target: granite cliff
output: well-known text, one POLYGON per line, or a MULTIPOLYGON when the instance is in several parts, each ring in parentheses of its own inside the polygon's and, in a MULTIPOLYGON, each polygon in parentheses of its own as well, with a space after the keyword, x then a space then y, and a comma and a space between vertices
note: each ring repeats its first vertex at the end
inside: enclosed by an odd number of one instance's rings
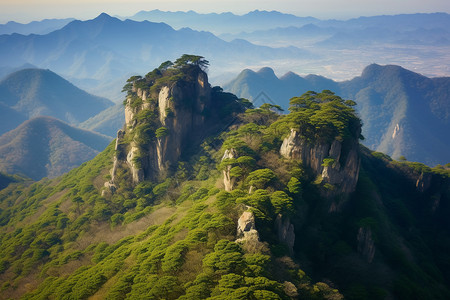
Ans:
POLYGON ((208 81, 208 77, 201 64, 205 62, 201 57, 185 55, 174 64, 167 62, 144 77, 134 76, 128 80, 128 84, 124 89, 129 92, 124 102, 125 108, 125 123, 124 128, 118 131, 115 151, 114 166, 111 172, 111 179, 104 185, 113 193, 116 188, 116 172, 120 167, 129 170, 134 185, 145 180, 161 180, 176 171, 178 161, 190 153, 208 136, 222 129, 231 119, 234 114, 241 111, 245 108, 234 95, 222 92, 221 88, 217 87, 213 88, 208 81))
POLYGON ((333 186, 329 193, 330 195, 341 194, 349 194, 354 191, 357 183, 360 165, 359 148, 358 140, 346 141, 347 147, 343 148, 343 142, 336 139, 331 142, 310 143, 306 139, 301 137, 296 130, 292 129, 290 135, 284 139, 279 153, 286 158, 299 160, 306 166, 310 168, 323 184, 329 184, 333 186))

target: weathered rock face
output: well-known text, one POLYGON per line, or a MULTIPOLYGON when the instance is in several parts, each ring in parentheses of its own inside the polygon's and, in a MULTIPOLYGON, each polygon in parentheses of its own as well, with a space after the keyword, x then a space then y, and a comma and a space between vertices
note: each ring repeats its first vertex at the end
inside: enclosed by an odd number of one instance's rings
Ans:
MULTIPOLYGON (((232 191, 236 179, 230 176, 230 172, 232 167, 231 165, 227 165, 223 171, 224 181, 224 187, 225 191, 229 192, 232 191)), ((226 149, 222 158, 222 162, 226 159, 231 159, 239 157, 235 149, 226 149)))
POLYGON ((118 130, 117 135, 115 146, 115 153, 113 167, 110 172, 111 178, 112 179, 104 183, 105 190, 102 191, 102 196, 105 196, 108 192, 112 194, 114 194, 117 189, 117 187, 115 183, 115 176, 120 160, 124 160, 125 150, 122 143, 124 137, 125 131, 121 130, 118 130))
POLYGON ((290 135, 284 140, 280 149, 280 154, 286 158, 300 160, 306 166, 310 168, 317 175, 322 176, 322 183, 327 183, 333 185, 333 189, 326 192, 329 196, 343 193, 346 194, 354 192, 358 178, 360 166, 359 145, 357 141, 345 141, 345 147, 342 141, 335 140, 331 143, 321 142, 310 144, 292 128, 290 135))
POLYGON ((259 242, 259 234, 257 230, 256 231, 255 220, 253 213, 247 210, 248 211, 244 211, 238 220, 237 233, 237 242, 259 242))
POLYGON ((275 221, 275 228, 277 232, 278 238, 279 241, 287 245, 289 250, 289 254, 293 256, 293 249, 295 241, 295 233, 294 226, 295 225, 291 224, 289 217, 285 217, 280 214, 278 214, 275 221))
MULTIPOLYGON (((200 71, 196 82, 189 84, 178 82, 171 87, 166 86, 161 89, 158 99, 158 104, 159 118, 161 123, 169 132, 167 136, 157 138, 156 148, 159 173, 166 173, 171 166, 171 162, 176 162, 180 157, 184 148, 191 142, 197 139, 200 133, 205 131, 206 120, 205 119, 205 107, 208 106, 211 100, 211 90, 207 78, 206 73, 200 71)), ((150 161, 154 158, 149 157, 150 161)))
POLYGON ((125 129, 118 132, 115 161, 108 187, 114 183, 117 166, 122 163, 126 163, 130 170, 135 184, 147 179, 156 179, 167 174, 190 144, 194 143, 202 138, 204 134, 208 132, 208 124, 206 109, 211 103, 211 88, 206 73, 200 70, 196 74, 196 78, 188 80, 178 80, 161 87, 157 99, 151 99, 149 91, 133 86, 132 94, 128 96, 125 106, 125 129), (152 124, 154 130, 160 128, 165 129, 163 133, 144 143, 137 128, 143 125, 140 119, 146 112, 156 114, 152 124), (128 136, 129 143, 123 143, 124 136, 128 136), (137 97, 139 101, 135 102, 137 97))
POLYGON ((135 160, 139 157, 139 148, 134 144, 136 143, 132 143, 129 152, 128 152, 126 161, 130 168, 131 169, 133 182, 140 182, 143 180, 144 176, 143 169, 139 167, 138 166, 135 160))
POLYGON ((358 245, 357 248, 358 253, 370 264, 373 260, 375 253, 375 245, 372 236, 372 232, 370 228, 360 227, 357 236, 358 245))

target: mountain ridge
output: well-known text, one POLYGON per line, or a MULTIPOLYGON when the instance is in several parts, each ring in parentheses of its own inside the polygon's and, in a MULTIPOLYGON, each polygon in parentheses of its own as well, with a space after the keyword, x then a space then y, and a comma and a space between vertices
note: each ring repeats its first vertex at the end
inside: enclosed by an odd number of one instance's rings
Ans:
POLYGON ((33 21, 25 24, 12 21, 10 21, 4 24, 0 24, 0 34, 11 34, 16 33, 25 35, 34 34, 46 34, 58 29, 64 26, 68 23, 74 20, 73 18, 69 18, 65 19, 46 19, 39 21, 33 21))
MULTIPOLYGON (((176 30, 165 24, 146 21, 140 22, 129 20, 121 21, 106 14, 99 17, 86 21, 75 20, 64 27, 49 34, 40 36, 0 35, 0 66, 14 62, 18 64, 31 63, 41 68, 48 68, 69 78, 88 79, 98 80, 100 84, 119 78, 128 72, 137 73, 146 71, 146 66, 152 65, 156 66, 160 61, 169 60, 184 53, 197 52, 219 64, 226 58, 231 58, 237 64, 275 57, 311 56, 308 51, 297 48, 272 48, 255 45, 248 42, 243 43, 238 41, 232 43, 224 41, 208 32, 202 32, 186 29, 176 30), (103 26, 106 21, 111 26, 103 26)), ((120 89, 116 87, 116 93, 120 96, 120 89)))
POLYGON ((41 116, 26 121, 15 129, 0 136, 0 169, 9 174, 20 174, 35 180, 39 180, 44 177, 57 177, 86 161, 91 159, 105 148, 110 141, 110 138, 93 132, 76 128, 54 118, 45 116, 41 116))
MULTIPOLYGON (((36 69, 24 69, 15 72, 4 78, 0 83, 0 103, 12 110, 23 120, 32 118, 41 115, 47 115, 52 116, 73 124, 79 123, 100 112, 113 104, 110 100, 89 94, 75 86, 71 83, 50 70, 36 69)), ((15 127, 7 125, 0 127, 0 133, 3 133, 15 127)))
POLYGON ((287 99, 310 90, 331 90, 349 99, 353 99, 358 103, 357 108, 365 124, 363 128, 363 134, 366 138, 365 144, 372 148, 397 158, 403 155, 414 161, 420 161, 432 165, 448 163, 449 158, 445 151, 450 147, 450 141, 446 132, 449 125, 449 105, 447 96, 450 92, 449 87, 450 78, 429 78, 398 66, 392 65, 381 66, 376 64, 368 65, 363 71, 361 75, 346 81, 338 82, 316 75, 309 75, 302 77, 291 72, 289 76, 275 77, 267 81, 256 72, 249 70, 244 70, 232 81, 223 87, 229 91, 253 101, 261 100, 287 108, 287 99), (269 99, 263 99, 262 94, 267 95, 269 99), (406 136, 399 135, 402 131, 406 136))

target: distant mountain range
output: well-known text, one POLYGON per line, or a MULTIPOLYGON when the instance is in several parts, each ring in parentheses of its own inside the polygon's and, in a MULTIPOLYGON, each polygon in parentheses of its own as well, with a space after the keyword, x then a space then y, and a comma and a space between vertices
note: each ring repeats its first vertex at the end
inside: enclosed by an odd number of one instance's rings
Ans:
POLYGON ((0 82, 0 135, 16 127, 24 121, 37 116, 51 116, 72 124, 77 124, 84 121, 114 104, 105 98, 94 96, 76 87, 72 84, 58 75, 49 70, 35 69, 25 69, 12 73, 0 82))
POLYGON ((5 24, 0 24, 0 34, 11 34, 15 33, 24 35, 35 34, 46 34, 61 28, 70 22, 74 20, 73 18, 68 18, 64 19, 46 19, 39 21, 34 21, 26 24, 10 21, 5 24))
POLYGON ((0 137, 0 171, 10 174, 19 174, 33 179, 38 180, 44 177, 56 177, 78 166, 84 162, 93 158, 107 146, 111 139, 108 137, 89 131, 78 129, 56 119, 49 117, 37 117, 25 122, 17 128, 1 136, 0 137))
MULTIPOLYGON (((185 53, 193 53, 203 56, 211 62, 210 77, 215 84, 222 85, 243 68, 270 65, 282 70, 318 74, 342 80, 356 76, 362 68, 372 62, 401 65, 433 76, 450 74, 450 67, 440 62, 448 58, 450 43, 450 15, 443 13, 364 17, 344 21, 332 20, 321 20, 310 17, 300 17, 273 11, 254 11, 241 16, 230 13, 220 13, 202 14, 194 12, 164 12, 155 10, 141 12, 123 21, 103 13, 93 20, 83 21, 75 20, 52 32, 40 35, 0 34, 0 77, 4 68, 9 69, 28 63, 38 67, 51 69, 89 92, 120 102, 124 96, 120 93, 122 84, 132 74, 144 75, 148 70, 158 66, 161 61, 171 60, 185 53)), ((31 29, 35 23, 37 29, 48 21, 28 24, 31 29)))
POLYGON ((149 20, 155 22, 164 22, 176 28, 188 27, 193 29, 210 31, 228 40, 237 39, 244 39, 257 43, 271 46, 280 45, 296 45, 296 42, 318 43, 317 46, 330 46, 335 47, 340 45, 344 47, 358 45, 391 42, 391 43, 412 44, 448 45, 450 41, 450 15, 445 13, 388 15, 368 17, 362 17, 345 20, 322 20, 311 17, 301 17, 276 11, 264 11, 256 10, 243 15, 236 15, 232 13, 213 13, 201 14, 193 11, 185 12, 153 11, 142 11, 128 18, 139 21, 149 20))
POLYGON ((223 86, 224 89, 233 93, 240 97, 246 98, 252 100, 257 105, 267 102, 280 105, 286 110, 289 106, 289 98, 300 95, 310 90, 315 90, 320 91, 325 89, 329 89, 335 91, 338 89, 338 83, 330 79, 316 75, 310 75, 302 77, 290 71, 278 79, 272 68, 265 67, 256 72, 249 69, 244 70, 234 79, 223 86))
POLYGON ((432 165, 449 163, 450 159, 448 149, 450 149, 450 91, 450 78, 428 78, 400 67, 391 65, 383 66, 374 64, 365 68, 361 76, 348 81, 338 82, 323 77, 312 75, 302 77, 291 72, 279 78, 274 73, 271 68, 264 68, 257 72, 245 70, 223 88, 241 97, 249 98, 257 105, 268 102, 280 105, 286 109, 290 106, 288 102, 291 97, 298 96, 309 90, 320 91, 324 89, 328 89, 343 97, 354 100, 358 103, 357 108, 364 123, 363 134, 367 138, 364 142, 369 148, 386 153, 396 158, 403 156, 412 161, 419 161, 432 165))
POLYGON ((220 13, 208 13, 204 14, 193 11, 184 12, 180 11, 174 12, 157 10, 141 11, 134 15, 128 18, 133 20, 140 21, 148 20, 154 22, 164 22, 176 28, 189 27, 196 30, 206 30, 216 34, 227 33, 239 33, 243 31, 248 31, 268 29, 276 27, 300 26, 321 21, 312 17, 299 17, 291 14, 287 14, 276 11, 267 11, 255 10, 243 15, 237 15, 230 12, 220 13))
MULTIPOLYGON (((93 20, 83 21, 72 21, 63 28, 44 35, 0 35, 0 66, 19 65, 30 63, 38 67, 50 69, 68 78, 87 79, 94 80, 96 85, 120 78, 130 72, 134 74, 159 66, 161 61, 171 60, 185 53, 194 53, 205 57, 218 68, 229 68, 230 63, 243 65, 255 63, 269 59, 283 59, 303 57, 313 57, 309 52, 294 47, 282 48, 273 48, 255 45, 243 40, 237 40, 230 42, 224 41, 208 32, 200 32, 187 28, 175 30, 167 24, 144 21, 140 22, 129 20, 122 21, 103 13, 93 20)), ((113 87, 120 95, 121 85, 113 87)), ((108 93, 112 88, 108 87, 108 93)))
POLYGON ((66 80, 49 70, 37 69, 24 69, 12 73, 0 82, 0 171, 12 174, 20 174, 38 181, 43 177, 52 177, 59 176, 93 157, 105 148, 117 131, 123 124, 123 107, 120 115, 109 116, 109 111, 115 112, 117 109, 112 102, 104 98, 94 96, 76 87, 66 80), (66 123, 78 126, 88 119, 90 120, 85 127, 105 133, 109 136, 76 128, 66 123), (109 121, 112 117, 117 123, 109 121), (89 119, 100 113, 97 118, 89 119))

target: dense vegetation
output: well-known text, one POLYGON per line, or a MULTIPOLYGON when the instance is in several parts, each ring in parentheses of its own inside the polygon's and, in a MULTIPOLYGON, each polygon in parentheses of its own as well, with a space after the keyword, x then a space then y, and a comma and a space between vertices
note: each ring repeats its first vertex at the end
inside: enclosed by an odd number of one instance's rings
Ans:
MULTIPOLYGON (((254 196, 245 200, 244 188, 228 193, 215 187, 220 174, 214 166, 221 153, 205 143, 201 154, 190 161, 179 163, 179 170, 174 176, 161 183, 143 182, 131 190, 119 190, 112 199, 101 198, 98 185, 111 163, 112 145, 99 156, 56 181, 45 181, 26 187, 10 186, 2 192, 1 239, 3 293, 11 296, 22 292, 19 287, 25 282, 33 281, 32 290, 25 298, 85 298, 92 295, 114 299, 128 298, 175 299, 181 296, 186 299, 199 299, 209 297, 216 299, 247 299, 289 298, 289 293, 305 295, 314 299, 339 294, 324 283, 311 284, 310 280, 286 254, 286 250, 280 244, 271 251, 269 244, 247 245, 248 249, 234 242, 237 218, 242 209, 237 203, 252 203, 261 214, 258 218, 267 223, 273 218, 275 212, 288 211, 291 198, 286 192, 273 190, 279 184, 274 172, 267 169, 254 170, 254 159, 245 156, 239 160, 243 168, 250 167, 248 176, 249 184, 270 190, 256 190, 255 195, 264 195, 264 202, 254 196)), ((233 131, 239 138, 231 142, 240 141, 241 134, 233 131)))
MULTIPOLYGON (((313 173, 298 161, 283 158, 279 153, 281 143, 291 128, 296 128, 309 143, 318 143, 335 139, 345 141, 359 138, 360 121, 353 110, 354 102, 344 100, 329 91, 309 92, 291 100, 290 114, 279 115, 280 107, 268 104, 248 109, 237 117, 227 130, 208 138, 189 156, 178 161, 173 176, 132 185, 128 168, 121 168, 116 175, 119 187, 114 194, 102 196, 103 183, 109 179, 114 153, 113 143, 94 159, 54 180, 45 179, 36 183, 12 183, 0 192, 0 298, 49 299, 86 299, 91 296, 108 299, 341 299, 343 294, 349 299, 383 299, 388 296, 401 299, 448 298, 450 277, 449 269, 450 225, 447 219, 450 198, 448 165, 431 169, 421 164, 392 160, 386 155, 361 149, 362 167, 357 188, 340 211, 331 212, 313 173), (260 240, 237 241, 236 222, 245 210, 253 213, 260 240), (295 228, 295 243, 292 249, 280 240, 275 229, 276 218, 289 218, 295 228), (368 262, 359 251, 358 230, 371 230, 376 251, 372 262, 368 262), (223 189, 223 171, 228 171, 234 183, 233 190, 228 192, 223 189), (418 177, 430 179, 421 192, 417 191, 416 182, 418 177), (222 159, 231 148, 238 154, 235 158, 222 159)), ((165 69, 165 64, 144 78, 133 78, 130 82, 145 84, 146 89, 169 83, 190 75, 175 63, 165 69)), ((165 135, 164 127, 152 128, 155 135, 165 135)), ((189 65, 196 64, 193 57, 189 58, 189 65)))
POLYGON ((134 96, 131 106, 136 106, 141 104, 143 100, 133 94, 133 88, 138 89, 149 89, 152 98, 156 98, 162 86, 170 86, 170 84, 181 81, 188 81, 192 80, 194 75, 197 75, 199 67, 202 70, 206 69, 209 63, 204 57, 200 56, 184 54, 174 62, 170 61, 163 62, 159 67, 148 73, 143 77, 138 75, 130 77, 127 81, 127 83, 123 88, 122 92, 127 92, 127 96, 134 96))

